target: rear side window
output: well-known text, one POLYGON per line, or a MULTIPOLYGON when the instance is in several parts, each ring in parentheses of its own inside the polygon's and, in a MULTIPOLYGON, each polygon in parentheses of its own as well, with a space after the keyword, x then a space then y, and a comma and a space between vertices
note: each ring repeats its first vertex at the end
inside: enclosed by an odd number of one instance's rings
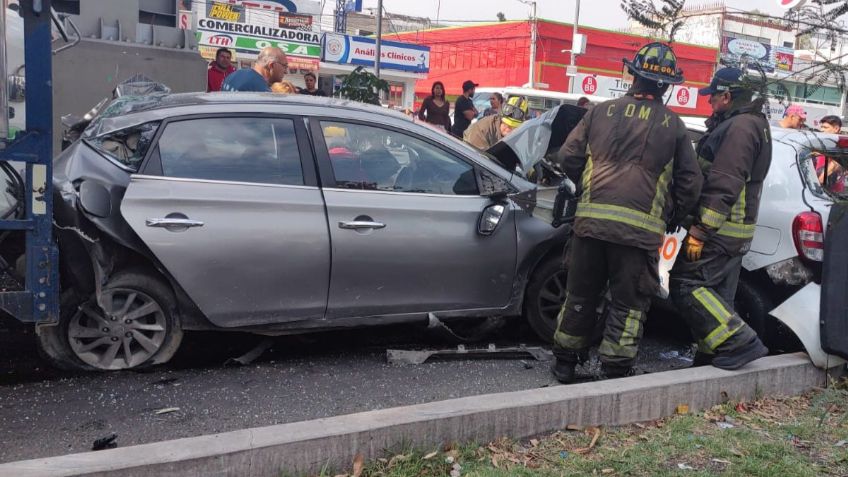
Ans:
POLYGON ((98 150, 132 171, 137 172, 151 144, 159 126, 159 122, 152 122, 113 132, 90 139, 89 143, 98 150))
POLYGON ((288 185, 304 185, 304 180, 293 120, 280 118, 240 118, 211 118, 179 121, 167 125, 158 143, 163 175, 168 177, 288 185))

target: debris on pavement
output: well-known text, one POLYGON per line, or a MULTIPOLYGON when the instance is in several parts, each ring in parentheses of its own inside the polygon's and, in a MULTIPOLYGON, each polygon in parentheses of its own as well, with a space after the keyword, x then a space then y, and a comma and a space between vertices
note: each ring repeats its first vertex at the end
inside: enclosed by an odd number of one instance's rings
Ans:
POLYGON ((422 364, 432 357, 445 357, 470 359, 515 358, 525 358, 529 356, 538 361, 548 361, 552 359, 553 355, 551 351, 540 347, 530 347, 523 345, 498 348, 495 344, 490 344, 485 348, 468 348, 464 345, 459 345, 455 348, 422 350, 387 349, 387 360, 390 364, 407 365, 413 365, 422 364))
POLYGON ((678 463, 677 465, 680 470, 695 470, 695 468, 684 463, 678 463))
POLYGON ((171 413, 175 412, 180 411, 180 407, 169 407, 171 408, 166 408, 160 409, 155 411, 154 414, 159 415, 171 413))
POLYGON ((249 351, 241 356, 229 359, 223 364, 228 365, 239 365, 244 366, 253 362, 272 346, 273 342, 271 338, 265 338, 249 351))
POLYGON ((118 447, 117 443, 115 442, 118 436, 117 434, 113 433, 109 435, 95 440, 92 446, 92 451, 96 451, 108 449, 113 449, 118 447))

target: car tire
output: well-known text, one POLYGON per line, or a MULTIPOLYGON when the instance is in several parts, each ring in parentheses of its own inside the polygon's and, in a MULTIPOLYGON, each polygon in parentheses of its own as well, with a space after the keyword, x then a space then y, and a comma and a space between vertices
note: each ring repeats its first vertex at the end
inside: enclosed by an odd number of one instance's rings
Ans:
POLYGON ((146 271, 132 270, 116 273, 103 289, 102 298, 108 310, 98 307, 94 295, 82 301, 68 293, 63 294, 60 306, 60 319, 57 325, 37 327, 39 352, 49 363, 61 369, 76 371, 109 371, 129 369, 139 369, 166 362, 172 358, 181 343, 183 334, 176 313, 174 294, 164 280, 146 271))
POLYGON ((774 319, 769 316, 769 312, 774 308, 773 303, 769 296, 756 284, 744 278, 740 278, 738 284, 734 301, 734 307, 741 318, 755 331, 766 346, 770 348, 775 345, 775 328, 776 324, 774 319))
POLYGON ((555 256, 548 259, 537 266, 532 275, 526 290, 524 312, 525 317, 533 331, 545 342, 552 343, 556 327, 557 316, 565 299, 567 272, 562 257, 555 256))

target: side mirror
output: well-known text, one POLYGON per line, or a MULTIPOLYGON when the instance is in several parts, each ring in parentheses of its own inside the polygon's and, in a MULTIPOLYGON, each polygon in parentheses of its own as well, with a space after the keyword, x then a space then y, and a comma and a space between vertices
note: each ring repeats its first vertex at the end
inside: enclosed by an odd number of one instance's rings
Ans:
POLYGON ((502 203, 494 203, 485 208, 481 216, 478 226, 478 234, 486 236, 492 235, 497 228, 506 210, 506 205, 502 203))

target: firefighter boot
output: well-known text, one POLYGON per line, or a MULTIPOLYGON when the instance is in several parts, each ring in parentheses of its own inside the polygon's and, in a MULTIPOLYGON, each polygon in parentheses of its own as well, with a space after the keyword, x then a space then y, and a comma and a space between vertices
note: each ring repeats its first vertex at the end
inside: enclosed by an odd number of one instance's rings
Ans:
POLYGON ((586 360, 586 352, 579 352, 560 350, 555 350, 555 361, 551 369, 553 375, 561 384, 570 384, 574 382, 576 375, 575 370, 576 366, 586 360))
POLYGON ((626 377, 635 375, 635 369, 631 366, 623 366, 604 363, 602 361, 600 374, 596 376, 596 380, 616 379, 617 378, 626 377))
POLYGON ((718 353, 712 361, 712 365, 718 368, 729 370, 736 370, 753 361, 768 355, 768 350, 757 336, 746 344, 734 350, 723 353, 718 353))

